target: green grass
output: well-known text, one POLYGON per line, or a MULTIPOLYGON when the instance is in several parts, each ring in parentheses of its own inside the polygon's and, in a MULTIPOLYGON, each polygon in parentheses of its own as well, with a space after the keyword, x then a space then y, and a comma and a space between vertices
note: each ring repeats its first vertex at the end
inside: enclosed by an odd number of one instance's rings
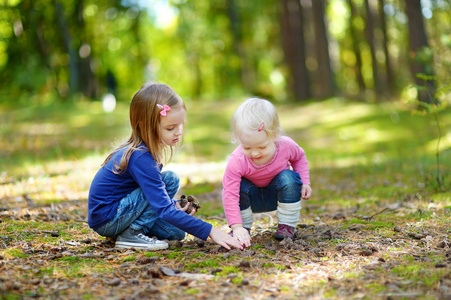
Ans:
POLYGON ((449 272, 445 269, 446 270, 440 269, 435 269, 425 264, 408 264, 410 265, 397 266, 392 269, 392 273, 406 280, 411 280, 415 282, 422 282, 426 286, 431 286, 437 283, 442 277, 449 272))
MULTIPOLYGON (((384 188, 365 189, 365 194, 383 193, 389 197, 402 190, 403 184, 410 184, 411 180, 431 186, 435 181, 435 148, 438 136, 432 117, 412 114, 409 108, 398 103, 381 105, 347 101, 335 98, 330 100, 299 105, 291 104, 277 105, 282 125, 286 132, 305 149, 314 175, 318 172, 337 171, 347 177, 359 174, 367 176, 362 181, 363 185, 372 183, 371 174, 385 172, 387 177, 375 179, 395 183, 396 185, 386 184, 384 188), (418 173, 418 177, 401 179, 397 176, 400 171, 418 173)), ((80 161, 94 156, 98 167, 111 146, 129 135, 128 107, 126 103, 119 103, 115 113, 102 112, 100 102, 83 102, 76 104, 59 104, 13 108, 0 106, 1 127, 0 132, 0 155, 3 177, 26 178, 33 176, 53 176, 66 172, 70 172, 70 168, 56 168, 51 165, 57 161, 80 161)), ((224 161, 236 146, 230 142, 229 122, 234 111, 241 103, 237 101, 225 101, 214 103, 189 103, 187 117, 188 123, 184 149, 176 156, 174 162, 199 161, 224 161)), ((441 159, 445 181, 450 182, 451 136, 445 129, 441 142, 441 159)), ((449 109, 440 114, 442 128, 449 128, 451 121, 451 113, 449 109)), ((188 191, 196 193, 204 191, 202 187, 188 191)))
MULTIPOLYGON (((360 233, 351 231, 350 236, 337 237, 327 241, 333 247, 339 243, 353 243, 357 233, 362 243, 399 236, 408 238, 407 234, 393 231, 394 227, 400 225, 407 232, 419 232, 433 224, 444 228, 442 234, 451 238, 451 198, 449 190, 451 179, 451 134, 444 128, 451 128, 451 109, 442 111, 439 117, 442 123, 443 134, 440 146, 440 166, 444 190, 439 186, 436 179, 436 156, 437 130, 430 116, 413 115, 408 107, 400 103, 373 104, 331 99, 325 101, 300 104, 277 104, 283 128, 306 152, 309 163, 314 197, 306 203, 301 212, 302 222, 319 227, 323 220, 315 221, 316 216, 324 217, 324 223, 333 222, 339 228, 346 229, 353 225, 364 225, 360 233), (340 211, 346 215, 346 219, 327 219, 329 215, 340 211), (397 208, 382 210, 397 203, 397 208)), ((111 114, 103 113, 99 102, 85 102, 76 104, 63 104, 24 108, 0 106, 0 196, 6 199, 5 204, 14 203, 26 207, 23 195, 29 195, 35 204, 53 204, 60 214, 64 214, 64 208, 58 208, 59 202, 86 199, 90 182, 112 145, 128 135, 128 109, 125 103, 119 103, 117 110, 111 114)), ((229 120, 242 100, 211 103, 188 103, 188 128, 185 139, 185 146, 169 165, 180 171, 183 183, 180 193, 198 195, 213 193, 217 198, 202 202, 198 215, 204 217, 217 216, 224 212, 218 191, 227 157, 237 145, 230 143, 229 120), (205 165, 211 167, 194 176, 192 172, 205 165)), ((86 224, 79 222, 55 222, 33 215, 26 219, 9 219, 5 213, 0 224, 0 230, 14 242, 20 241, 32 243, 38 239, 47 249, 88 232, 86 224), (44 231, 59 231, 60 237, 53 237, 44 231)), ((221 272, 215 273, 215 280, 224 280, 233 273, 230 282, 239 286, 248 273, 237 266, 242 257, 232 254, 227 259, 199 251, 196 245, 181 249, 171 248, 172 253, 145 252, 145 256, 159 256, 162 260, 184 266, 186 272, 209 273, 216 268, 222 268, 221 272)), ((411 255, 392 256, 391 252, 407 250, 403 244, 386 244, 386 252, 383 248, 373 255, 399 264, 390 269, 381 271, 403 280, 412 280, 424 286, 434 286, 446 274, 433 266, 443 258, 426 253, 429 263, 418 261, 411 255)), ((41 269, 38 276, 48 276, 80 278, 90 272, 110 274, 114 272, 108 261, 77 256, 54 260, 52 264, 41 269)), ((365 275, 356 265, 348 264, 342 274, 344 279, 360 281, 365 275)), ((27 254, 20 248, 3 249, 0 254, 6 259, 27 259, 27 254)), ((361 286, 368 295, 377 295, 385 290, 382 282, 370 281, 361 286)), ((285 265, 266 260, 261 269, 267 272, 289 273, 285 265)), ((324 279, 311 279, 333 298, 339 291, 324 279)), ((264 245, 254 245, 249 249, 271 257, 279 254, 264 245)), ((314 259, 332 267, 339 262, 327 255, 314 259)), ((79 219, 86 212, 71 208, 68 213, 71 220, 79 219)), ((118 264, 138 262, 135 255, 120 256, 118 264)), ((300 261, 292 264, 302 269, 309 253, 299 254, 300 261)), ((189 287, 184 293, 190 295, 201 293, 198 289, 189 287)), ((220 222, 211 218, 206 220, 216 226, 223 226, 220 222)), ((265 280, 273 275, 263 272, 258 279, 265 280)), ((95 247, 85 244, 79 254, 95 247)), ((418 247, 423 250, 429 249, 419 242, 418 247)), ((23 274, 31 278, 34 274, 30 271, 23 274)), ((96 298, 88 293, 82 297, 96 298)), ((305 234, 315 233, 304 228, 305 234)), ((12 243, 4 239, 5 246, 12 243)))
POLYGON ((233 274, 238 274, 240 272, 240 268, 239 267, 229 266, 225 266, 227 267, 222 267, 222 271, 217 273, 216 272, 216 276, 225 277, 232 273, 233 274))
POLYGON ((28 257, 28 255, 24 253, 19 249, 6 249, 4 252, 5 256, 9 257, 18 258, 24 258, 28 257))
POLYGON ((210 269, 219 267, 220 265, 218 261, 214 259, 208 259, 200 261, 197 263, 189 263, 185 265, 185 269, 188 271, 198 271, 204 269, 210 269))
MULTIPOLYGON (((313 190, 312 204, 305 208, 309 213, 317 213, 320 205, 331 205, 341 209, 349 209, 357 203, 361 215, 372 216, 374 202, 382 209, 387 205, 421 197, 430 197, 443 204, 444 209, 451 206, 451 200, 448 192, 451 180, 451 134, 444 130, 440 145, 440 168, 445 190, 440 189, 437 182, 435 149, 438 137, 432 117, 413 114, 408 106, 400 103, 371 104, 334 98, 325 101, 300 104, 277 104, 281 122, 284 129, 306 152, 309 163, 313 190)), ((100 102, 83 102, 75 104, 59 104, 24 107, 0 107, 0 184, 0 194, 21 198, 25 194, 31 196, 36 203, 56 203, 68 199, 86 199, 91 180, 113 145, 129 136, 128 108, 126 103, 119 103, 115 112, 107 113, 102 111, 100 102)), ((230 143, 229 120, 242 100, 222 101, 215 103, 188 103, 187 128, 184 147, 168 166, 179 172, 183 183, 180 193, 197 195, 214 191, 222 177, 227 157, 237 145, 230 143), (202 164, 210 167, 198 174, 193 174, 202 164)), ((205 201, 198 214, 206 217, 215 216, 223 212, 221 201, 205 201)), ((441 111, 439 117, 443 129, 451 127, 451 109, 441 111)), ((432 213, 410 211, 408 216, 413 222, 432 217, 432 213)), ((381 216, 374 218, 379 221, 381 216)))

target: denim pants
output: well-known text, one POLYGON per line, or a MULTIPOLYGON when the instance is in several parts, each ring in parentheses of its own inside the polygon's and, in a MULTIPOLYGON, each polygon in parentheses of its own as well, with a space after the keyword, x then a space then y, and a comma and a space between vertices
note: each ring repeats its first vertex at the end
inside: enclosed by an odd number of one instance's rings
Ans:
MULTIPOLYGON (((134 230, 143 230, 144 234, 151 236, 155 236, 159 239, 178 240, 182 240, 187 235, 184 231, 159 218, 147 200, 140 187, 122 199, 120 201, 115 217, 107 223, 99 228, 94 230, 102 236, 109 237, 116 236, 129 227, 134 230)), ((180 185, 180 180, 177 174, 172 171, 166 171, 161 173, 162 179, 166 185, 166 189, 168 194, 171 199, 176 195, 180 185)))
POLYGON ((267 187, 257 187, 252 182, 245 178, 242 178, 240 188, 240 210, 242 211, 251 207, 253 213, 259 213, 277 210, 278 206, 278 202, 283 203, 296 203, 300 201, 301 193, 301 189, 303 184, 298 173, 291 170, 284 170, 274 177, 267 187))

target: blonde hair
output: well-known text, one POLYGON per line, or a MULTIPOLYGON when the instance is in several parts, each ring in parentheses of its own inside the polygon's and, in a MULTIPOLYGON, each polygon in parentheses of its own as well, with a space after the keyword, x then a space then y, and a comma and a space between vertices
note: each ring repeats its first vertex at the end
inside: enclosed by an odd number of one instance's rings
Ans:
POLYGON ((152 155, 157 164, 168 163, 177 149, 181 147, 183 139, 175 146, 168 146, 163 143, 160 136, 160 122, 162 117, 160 113, 161 109, 156 104, 167 105, 172 108, 179 106, 186 110, 185 104, 179 95, 171 88, 168 85, 156 83, 146 83, 141 88, 134 96, 130 105, 130 121, 132 132, 129 139, 114 150, 105 160, 102 165, 103 167, 108 162, 115 153, 123 149, 126 149, 122 157, 119 166, 115 161, 114 173, 121 174, 125 172, 128 166, 129 159, 134 151, 149 151, 152 155), (143 142, 147 147, 147 149, 138 148, 143 142))
POLYGON ((253 97, 246 100, 238 107, 233 116, 231 121, 232 141, 235 142, 240 142, 240 137, 244 131, 259 131, 259 129, 267 133, 268 137, 275 139, 281 135, 283 131, 280 125, 277 112, 273 104, 267 100, 253 97))

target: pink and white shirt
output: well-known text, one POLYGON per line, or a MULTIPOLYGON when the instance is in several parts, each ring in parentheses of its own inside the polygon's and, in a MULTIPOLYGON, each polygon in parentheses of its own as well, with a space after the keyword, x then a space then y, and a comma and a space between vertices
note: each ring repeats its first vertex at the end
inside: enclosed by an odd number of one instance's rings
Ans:
POLYGON ((223 186, 222 199, 226 217, 229 226, 242 222, 239 205, 241 177, 243 177, 249 180, 258 187, 264 187, 268 185, 274 177, 284 170, 291 169, 299 174, 303 184, 310 184, 308 162, 304 150, 290 138, 285 135, 275 140, 276 146, 276 150, 273 158, 267 164, 261 165, 255 165, 250 158, 244 155, 240 144, 232 153, 228 161, 223 179, 223 186))

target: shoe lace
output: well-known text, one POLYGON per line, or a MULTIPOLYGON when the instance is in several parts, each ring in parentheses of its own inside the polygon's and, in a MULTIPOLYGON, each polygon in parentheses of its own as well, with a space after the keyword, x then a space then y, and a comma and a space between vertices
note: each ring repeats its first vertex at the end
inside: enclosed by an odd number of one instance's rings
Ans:
POLYGON ((141 233, 140 232, 137 236, 137 237, 146 241, 147 242, 151 243, 155 243, 155 240, 141 233))

